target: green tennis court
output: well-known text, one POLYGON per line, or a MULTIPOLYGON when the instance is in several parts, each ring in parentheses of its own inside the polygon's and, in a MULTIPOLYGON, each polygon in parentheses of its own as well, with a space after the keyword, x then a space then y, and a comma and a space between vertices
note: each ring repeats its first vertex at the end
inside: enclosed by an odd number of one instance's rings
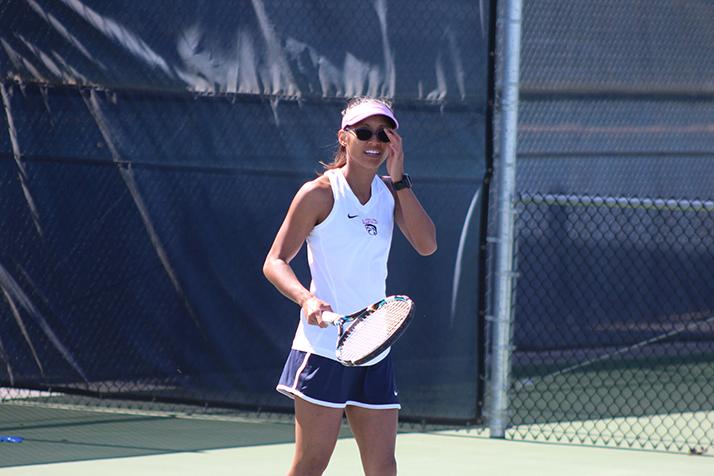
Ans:
MULTIPOLYGON (((7 403, 0 407, 0 433, 24 437, 23 443, 0 443, 0 473, 18 475, 103 475, 146 474, 283 475, 292 456, 292 423, 288 415, 259 419, 235 415, 197 416, 115 409, 93 410, 56 406, 39 406, 7 403)), ((398 439, 397 454, 400 474, 412 475, 519 474, 566 475, 710 475, 714 470, 714 455, 693 455, 648 451, 489 439, 484 429, 444 429, 403 426, 398 439)), ((326 475, 362 475, 356 443, 345 426, 326 475)))

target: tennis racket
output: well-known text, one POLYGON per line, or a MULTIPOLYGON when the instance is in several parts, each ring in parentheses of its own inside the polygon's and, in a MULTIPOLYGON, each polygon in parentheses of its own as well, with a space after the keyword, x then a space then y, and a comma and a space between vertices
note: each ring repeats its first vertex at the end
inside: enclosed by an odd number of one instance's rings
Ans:
POLYGON ((407 328, 414 313, 414 303, 409 297, 401 295, 390 296, 355 313, 348 315, 341 315, 328 311, 322 311, 322 320, 338 327, 338 337, 336 349, 336 357, 343 365, 350 366, 360 365, 374 358, 395 342, 407 328))

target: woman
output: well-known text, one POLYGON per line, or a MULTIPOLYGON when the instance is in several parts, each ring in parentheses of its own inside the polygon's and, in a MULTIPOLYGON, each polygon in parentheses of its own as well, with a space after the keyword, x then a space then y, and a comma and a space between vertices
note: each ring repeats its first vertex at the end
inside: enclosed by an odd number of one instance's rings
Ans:
POLYGON ((437 249, 435 226, 411 189, 411 181, 404 171, 404 157, 401 138, 396 131, 398 123, 389 104, 382 100, 361 97, 350 100, 344 110, 341 127, 337 134, 339 146, 332 163, 325 165, 326 173, 302 186, 295 196, 264 264, 264 275, 280 292, 300 306, 300 322, 277 390, 294 399, 296 441, 295 452, 289 475, 320 475, 326 469, 337 440, 343 413, 345 413, 359 448, 365 475, 396 475, 395 450, 399 403, 389 350, 359 368, 342 366, 335 358, 336 328, 321 321, 322 311, 330 310, 342 314, 355 312, 386 296, 387 260, 395 221, 404 235, 419 254, 430 255, 437 249), (306 241, 308 248, 308 258, 312 280, 309 291, 300 283, 289 264, 306 241), (377 177, 378 169, 385 159, 388 177, 377 177))

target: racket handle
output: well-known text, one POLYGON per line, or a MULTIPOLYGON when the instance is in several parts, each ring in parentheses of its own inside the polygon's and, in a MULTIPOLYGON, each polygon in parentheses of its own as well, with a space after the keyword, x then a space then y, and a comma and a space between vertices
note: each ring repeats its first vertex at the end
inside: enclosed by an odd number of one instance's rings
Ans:
POLYGON ((342 316, 336 313, 329 311, 322 311, 321 317, 322 321, 331 324, 336 324, 334 323, 342 317, 342 316))

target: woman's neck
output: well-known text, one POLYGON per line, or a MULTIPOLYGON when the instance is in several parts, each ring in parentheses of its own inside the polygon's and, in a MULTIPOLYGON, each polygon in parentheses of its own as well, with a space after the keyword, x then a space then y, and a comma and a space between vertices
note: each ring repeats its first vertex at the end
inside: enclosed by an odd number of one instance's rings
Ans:
POLYGON ((364 170, 357 168, 350 168, 348 164, 340 169, 352 191, 357 198, 363 205, 368 202, 371 197, 371 186, 375 175, 374 171, 368 170, 364 170))

